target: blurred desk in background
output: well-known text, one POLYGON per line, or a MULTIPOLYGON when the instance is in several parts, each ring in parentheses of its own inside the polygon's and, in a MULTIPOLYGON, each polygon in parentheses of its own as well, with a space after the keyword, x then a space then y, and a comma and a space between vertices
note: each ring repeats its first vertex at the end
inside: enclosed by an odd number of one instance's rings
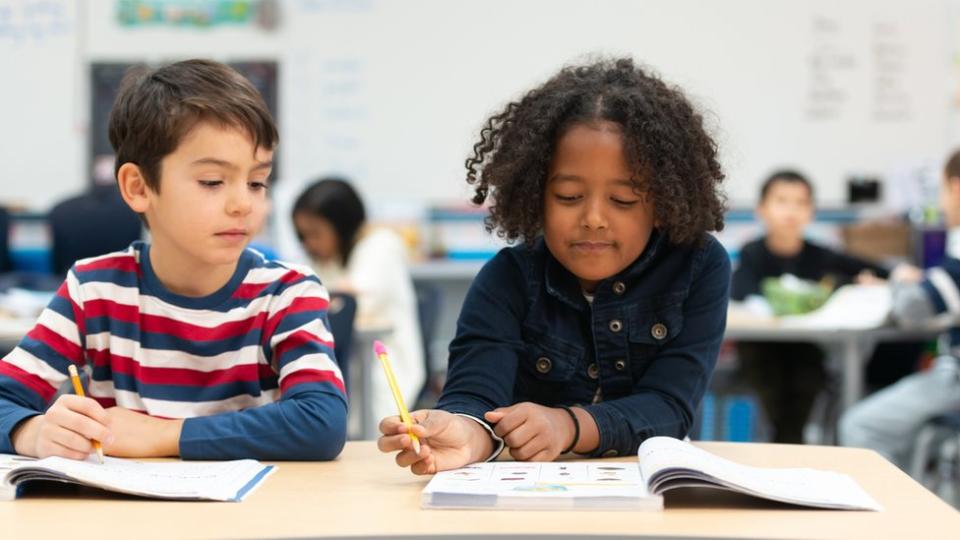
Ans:
POLYGON ((841 407, 846 409, 863 397, 865 365, 878 342, 901 341, 921 341, 935 338, 939 332, 933 329, 902 329, 888 324, 872 328, 839 328, 824 321, 822 325, 816 321, 802 326, 791 326, 776 318, 752 315, 732 306, 729 312, 724 340, 766 342, 807 342, 819 344, 825 347, 831 360, 838 361, 842 380, 841 395, 841 407))

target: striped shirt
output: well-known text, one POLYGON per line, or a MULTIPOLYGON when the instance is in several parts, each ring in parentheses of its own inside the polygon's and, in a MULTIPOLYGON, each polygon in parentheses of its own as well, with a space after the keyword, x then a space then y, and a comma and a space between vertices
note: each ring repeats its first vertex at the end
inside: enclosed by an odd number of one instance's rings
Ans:
POLYGON ((10 434, 20 421, 44 411, 66 379, 70 363, 92 368, 88 395, 105 407, 119 406, 158 417, 186 419, 180 437, 180 456, 190 459, 333 459, 344 445, 346 425, 346 396, 326 316, 329 295, 311 269, 265 259, 255 251, 245 249, 229 282, 211 295, 199 298, 180 296, 165 289, 151 269, 148 244, 136 242, 127 250, 77 262, 31 331, 0 364, 0 452, 13 452, 10 434))

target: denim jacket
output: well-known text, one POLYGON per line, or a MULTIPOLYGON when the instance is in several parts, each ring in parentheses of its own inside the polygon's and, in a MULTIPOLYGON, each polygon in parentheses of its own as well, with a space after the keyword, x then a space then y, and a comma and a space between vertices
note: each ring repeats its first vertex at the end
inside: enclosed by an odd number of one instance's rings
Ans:
POLYGON ((587 301, 577 279, 549 253, 542 238, 532 247, 520 246, 503 249, 481 269, 466 296, 458 322, 457 334, 450 346, 448 377, 437 408, 482 419, 485 411, 526 401, 548 406, 581 406, 595 418, 601 436, 594 456, 634 455, 643 439, 660 435, 683 438, 691 427, 695 411, 707 387, 724 334, 730 279, 730 262, 724 248, 709 234, 695 246, 674 246, 655 229, 642 255, 621 273, 598 283, 592 303, 587 301))

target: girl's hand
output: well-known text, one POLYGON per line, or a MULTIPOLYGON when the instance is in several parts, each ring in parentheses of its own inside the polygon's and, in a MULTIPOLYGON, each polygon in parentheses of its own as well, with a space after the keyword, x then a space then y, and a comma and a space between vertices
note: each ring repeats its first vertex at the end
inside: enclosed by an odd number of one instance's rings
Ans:
POLYGON ((382 452, 387 453, 399 451, 396 457, 396 463, 402 467, 409 467, 414 474, 433 474, 439 471, 458 468, 487 458, 493 450, 493 440, 485 429, 477 421, 440 410, 417 410, 410 414, 413 420, 412 431, 420 440, 421 450, 418 456, 414 451, 407 427, 397 415, 385 418, 379 423, 379 430, 383 434, 378 440, 378 447, 382 452))
POLYGON ((568 413, 560 408, 551 408, 529 402, 524 402, 508 407, 499 408, 485 414, 485 419, 492 423, 497 423, 494 432, 503 438, 514 458, 523 461, 551 461, 557 458, 573 441, 575 434, 575 427, 568 413))

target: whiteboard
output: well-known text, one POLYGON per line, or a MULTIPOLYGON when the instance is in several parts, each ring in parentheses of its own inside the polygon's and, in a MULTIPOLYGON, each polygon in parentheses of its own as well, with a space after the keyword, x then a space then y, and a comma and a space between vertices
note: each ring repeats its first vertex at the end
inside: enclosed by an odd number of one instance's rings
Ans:
POLYGON ((78 34, 77 10, 74 3, 67 0, 0 0, 0 127, 0 204, 13 203, 42 208, 68 191, 75 191, 84 185, 81 162, 83 154, 82 120, 78 115, 78 90, 82 64, 77 52, 78 34))
POLYGON ((753 202, 759 180, 774 167, 795 166, 811 174, 822 202, 843 203, 846 177, 859 174, 882 175, 900 162, 942 157, 951 141, 954 21, 949 2, 728 0, 722 2, 617 0, 581 2, 543 0, 464 2, 422 0, 413 2, 360 2, 366 9, 343 9, 342 2, 299 2, 300 14, 290 18, 290 33, 317 36, 307 44, 299 40, 287 60, 284 79, 286 148, 294 176, 303 178, 322 170, 343 170, 359 180, 370 197, 397 201, 464 199, 463 165, 484 119, 565 64, 589 58, 589 53, 628 54, 683 88, 702 109, 719 143, 728 180, 727 188, 734 202, 753 202))
POLYGON ((957 142, 956 86, 957 0, 812 0, 605 0, 583 1, 561 0, 282 0, 278 31, 270 32, 254 28, 122 28, 115 22, 113 1, 0 0, 0 73, 4 73, 0 116, 19 129, 0 132, 0 200, 21 198, 40 207, 84 186, 86 170, 87 63, 93 61, 166 60, 198 55, 229 60, 277 59, 280 64, 280 130, 284 177, 279 179, 276 209, 283 223, 291 201, 304 183, 323 173, 342 173, 354 178, 375 213, 467 199, 463 165, 484 119, 567 63, 585 60, 590 54, 629 55, 683 88, 704 113, 719 144, 731 201, 750 204, 762 177, 776 166, 795 166, 811 174, 823 204, 844 202, 846 178, 854 174, 883 175, 904 163, 940 161, 950 145, 957 142), (59 6, 69 24, 63 33, 32 41, 16 41, 3 34, 3 12, 29 4, 59 6), (32 186, 10 184, 30 177, 32 186))

